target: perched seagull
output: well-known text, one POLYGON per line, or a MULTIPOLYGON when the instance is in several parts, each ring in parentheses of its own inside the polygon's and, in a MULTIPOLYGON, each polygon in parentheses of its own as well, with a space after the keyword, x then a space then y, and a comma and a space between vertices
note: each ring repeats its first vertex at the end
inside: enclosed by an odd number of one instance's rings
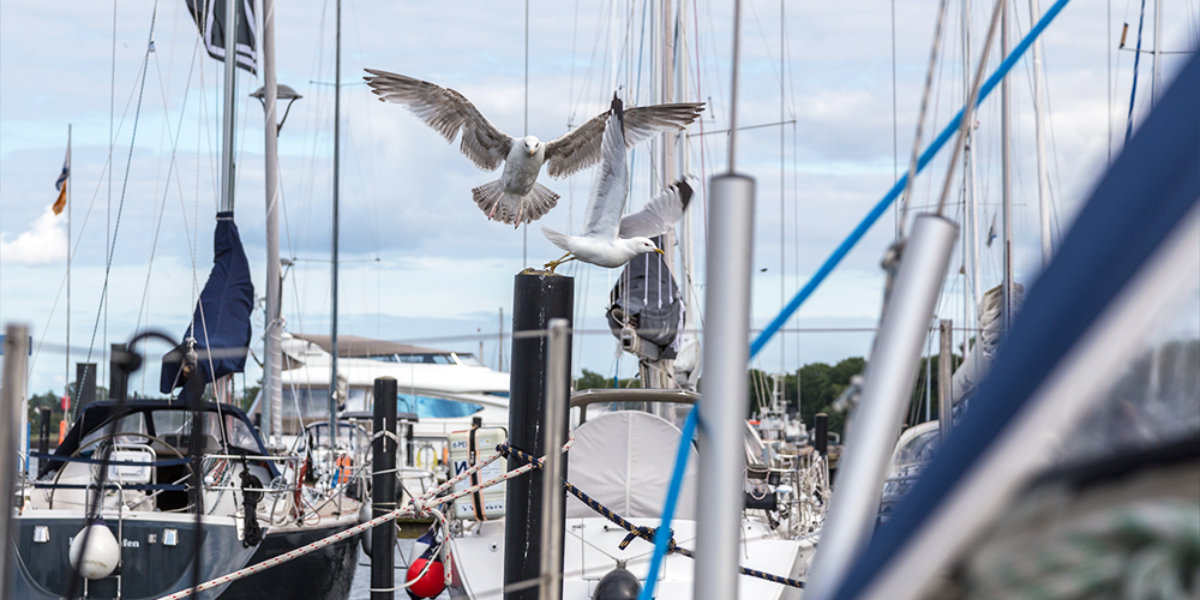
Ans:
POLYGON ((663 253, 650 238, 668 231, 680 219, 694 192, 685 179, 681 179, 658 194, 639 212, 622 217, 628 191, 628 169, 625 159, 627 141, 624 128, 625 122, 621 101, 614 95, 603 135, 601 164, 596 173, 589 200, 583 233, 579 236, 569 236, 543 226, 542 232, 554 244, 568 253, 544 266, 552 271, 561 263, 575 260, 610 268, 621 267, 637 255, 652 252, 663 253))
MULTIPOLYGON (((599 162, 601 154, 601 140, 609 112, 602 113, 566 135, 546 143, 533 136, 514 138, 502 132, 485 118, 473 104, 457 91, 413 78, 380 70, 365 69, 371 75, 363 77, 382 101, 402 104, 451 143, 461 129, 460 150, 481 169, 492 170, 505 163, 501 178, 472 189, 474 201, 489 218, 518 226, 536 220, 556 205, 559 195, 535 181, 544 163, 550 176, 562 178, 599 162)), ((633 108, 625 112, 625 146, 629 147, 659 132, 683 129, 699 115, 704 103, 676 103, 633 108)))

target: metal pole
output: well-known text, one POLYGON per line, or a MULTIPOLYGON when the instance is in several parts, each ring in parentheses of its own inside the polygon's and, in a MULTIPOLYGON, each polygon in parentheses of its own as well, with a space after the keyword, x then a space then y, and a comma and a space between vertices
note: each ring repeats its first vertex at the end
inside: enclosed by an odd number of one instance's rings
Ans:
MULTIPOLYGON (((542 524, 563 524, 565 499, 560 482, 563 478, 565 457, 559 450, 564 444, 566 428, 552 425, 568 419, 568 395, 569 325, 566 319, 556 318, 550 320, 546 374, 546 420, 551 426, 546 427, 545 436, 546 460, 544 470, 545 474, 542 484, 542 524)), ((563 536, 555 534, 562 531, 562 525, 542 527, 541 544, 544 550, 541 557, 541 581, 540 600, 560 600, 562 596, 563 536)))
POLYGON ((1155 0, 1154 8, 1155 12, 1154 37, 1153 66, 1151 84, 1151 107, 1155 106, 1157 99, 1157 89, 1161 75, 1161 61, 1162 29, 1161 0, 1155 0))
POLYGON ((938 384, 939 392, 939 427, 941 434, 941 439, 944 443, 952 427, 952 365, 953 361, 952 342, 952 319, 943 319, 939 321, 940 343, 939 366, 938 374, 939 380, 938 384))
POLYGON ((272 437, 282 435, 282 409, 281 288, 282 284, 279 248, 278 129, 276 124, 278 95, 275 58, 274 0, 262 0, 263 24, 262 48, 264 80, 265 185, 266 235, 266 314, 264 338, 265 347, 263 372, 264 410, 264 436, 270 445, 278 443, 272 437))
MULTIPOLYGON (((71 344, 70 340, 71 326, 71 270, 72 248, 71 243, 73 202, 71 197, 73 188, 70 171, 68 169, 67 186, 67 230, 66 234, 67 240, 66 273, 67 278, 66 287, 66 347, 64 353, 64 376, 66 382, 64 386, 64 395, 70 396, 71 364, 71 344)), ((72 124, 68 125, 68 139, 67 162, 69 168, 72 140, 72 124)), ((65 419, 68 411, 64 410, 65 419)))
POLYGON ((866 373, 861 400, 850 423, 839 465, 839 476, 811 574, 805 589, 805 598, 820 600, 831 597, 854 557, 869 537, 876 520, 884 475, 916 378, 918 361, 958 231, 954 223, 942 217, 924 214, 915 220, 911 236, 906 244, 889 302, 885 309, 866 373))
MULTIPOLYGON (((373 433, 384 433, 372 441, 373 463, 372 518, 378 517, 396 509, 396 464, 397 444, 395 436, 397 429, 397 380, 391 377, 381 377, 374 380, 373 433)), ((394 591, 373 591, 378 590, 389 590, 394 587, 394 549, 396 533, 395 527, 390 524, 375 528, 371 533, 371 600, 393 600, 394 591)))
POLYGON ((693 596, 698 600, 724 600, 737 598, 737 581, 741 542, 740 519, 743 503, 743 473, 745 468, 743 438, 748 402, 748 383, 747 376, 752 244, 755 183, 752 178, 732 173, 711 178, 710 186, 709 238, 705 281, 722 283, 707 286, 703 362, 705 373, 702 399, 699 404, 699 489, 704 490, 698 501, 697 554, 693 596))
POLYGON ((341 30, 341 0, 336 1, 335 85, 335 102, 333 168, 332 221, 331 302, 331 375, 329 395, 329 418, 331 437, 330 467, 332 470, 334 457, 332 450, 337 430, 338 348, 338 284, 339 262, 339 192, 340 150, 339 146, 340 136, 340 104, 341 30))
MULTIPOLYGON (((1031 50, 1033 71, 1035 126, 1036 160, 1038 183, 1039 213, 1043 268, 1049 262, 1052 251, 1052 239, 1050 219, 1050 197, 1049 182, 1045 158, 1045 149, 1044 132, 1046 128, 1043 101, 1043 76, 1042 45, 1041 38, 1034 40, 1031 50)), ((1039 0, 1029 0, 1029 7, 1033 23, 1041 16, 1039 0)))
POLYGON ((13 544, 9 543, 14 509, 16 476, 19 452, 18 443, 19 438, 20 408, 23 401, 29 338, 28 328, 22 325, 10 325, 6 327, 3 352, 4 356, 3 377, 0 390, 0 414, 3 418, 0 422, 0 541, 3 547, 0 551, 0 592, 6 597, 10 579, 9 567, 14 561, 11 555, 13 544))
POLYGON ((240 2, 228 1, 225 6, 226 10, 224 20, 225 25, 224 96, 221 177, 221 211, 234 211, 234 144, 236 75, 237 52, 236 47, 238 29, 237 24, 238 9, 240 2))
MULTIPOLYGON (((1011 182, 1010 113, 1010 103, 1009 78, 1005 77, 1001 82, 1001 152, 1003 255, 1002 260, 1003 267, 1002 280, 1002 332, 1008 332, 1011 321, 1013 271, 1012 262, 1011 182)), ((1003 5, 1001 16, 1001 62, 1008 57, 1008 29, 1009 13, 1008 0, 1001 0, 1003 5)))
MULTIPOLYGON (((546 454, 543 429, 553 427, 566 431, 568 423, 566 410, 558 422, 549 422, 547 392, 547 361, 550 350, 545 332, 554 318, 570 320, 573 314, 574 280, 570 277, 539 273, 524 273, 514 276, 513 333, 510 382, 509 434, 512 446, 535 456, 546 454)), ((543 522, 542 470, 535 470, 525 476, 507 481, 506 488, 504 583, 506 587, 535 581, 541 576, 543 527, 553 529, 550 535, 561 545, 565 533, 561 522, 543 522)), ((537 600, 539 591, 537 585, 503 593, 505 600, 537 600)), ((566 349, 566 368, 562 370, 563 389, 569 389, 570 342, 568 334, 566 349)), ((508 469, 514 469, 524 463, 509 458, 508 469)), ((566 494, 559 486, 557 494, 566 494)))

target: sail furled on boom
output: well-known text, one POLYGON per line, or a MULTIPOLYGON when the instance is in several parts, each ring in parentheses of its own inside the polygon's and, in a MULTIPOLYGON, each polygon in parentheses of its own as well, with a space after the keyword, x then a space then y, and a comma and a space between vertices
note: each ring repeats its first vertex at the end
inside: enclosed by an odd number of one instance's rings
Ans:
POLYGON ((249 265, 232 212, 217 213, 217 223, 214 234, 214 251, 213 266, 199 299, 191 321, 184 332, 181 346, 163 356, 160 378, 160 392, 166 393, 185 384, 191 373, 182 360, 189 348, 197 353, 196 365, 207 383, 226 375, 243 372, 251 336, 251 316, 254 300, 254 289, 251 281, 249 265))
MULTIPOLYGON (((654 360, 675 358, 680 348, 680 336, 685 308, 682 297, 671 273, 662 256, 656 253, 647 253, 635 257, 626 264, 617 283, 610 293, 610 306, 606 314, 611 332, 620 339, 627 349, 645 359, 654 360), (631 330, 642 343, 630 344, 623 336, 623 330, 631 330)), ((662 236, 653 239, 658 246, 662 246, 662 236)))
MULTIPOLYGON (((184 0, 191 14, 208 53, 212 58, 223 62, 225 58, 225 36, 228 28, 224 22, 226 11, 226 0, 184 0)), ((257 75, 256 24, 252 0, 232 0, 241 4, 237 20, 237 36, 236 40, 237 66, 257 75)))

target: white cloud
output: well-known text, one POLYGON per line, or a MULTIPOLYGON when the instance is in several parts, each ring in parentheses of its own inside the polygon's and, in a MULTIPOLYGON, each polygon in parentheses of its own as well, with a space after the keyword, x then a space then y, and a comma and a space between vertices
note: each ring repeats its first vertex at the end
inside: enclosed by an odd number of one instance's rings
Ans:
POLYGON ((67 254, 67 240, 63 224, 67 217, 60 215, 55 215, 48 205, 44 211, 32 224, 29 229, 19 234, 9 242, 7 233, 0 232, 0 262, 8 264, 39 265, 63 261, 67 254))

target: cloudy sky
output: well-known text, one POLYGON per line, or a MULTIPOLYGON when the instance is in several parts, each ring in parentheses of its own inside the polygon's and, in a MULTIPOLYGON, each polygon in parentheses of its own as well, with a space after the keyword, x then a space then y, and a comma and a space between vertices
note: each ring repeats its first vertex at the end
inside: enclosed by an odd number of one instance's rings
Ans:
MULTIPOLYGON (((62 388, 67 373, 66 217, 48 213, 72 128, 70 361, 103 360, 104 349, 146 327, 181 333, 209 269, 219 173, 221 65, 205 56, 183 1, 47 3, 35 0, 6 0, 0 7, 0 321, 30 324, 36 349, 31 365, 31 392, 62 388), (100 304, 107 276, 108 303, 100 304)), ((632 104, 652 104, 660 90, 653 60, 663 40, 656 7, 645 2, 531 2, 527 32, 522 2, 424 3, 347 0, 343 6, 340 332, 478 352, 495 366, 500 313, 511 315, 513 275, 559 255, 538 226, 578 230, 592 172, 542 183, 563 195, 558 207, 525 232, 487 221, 470 200, 470 188, 498 177, 481 170, 400 106, 378 103, 361 82, 364 66, 394 71, 458 89, 505 132, 552 139, 603 110, 616 84, 632 104)), ((939 3, 877 0, 846 3, 745 1, 738 125, 761 126, 738 134, 737 170, 757 178, 752 321, 756 328, 768 322, 904 170, 911 150, 939 3)), ((305 95, 293 108, 281 135, 282 255, 296 261, 284 285, 284 310, 290 332, 327 332, 330 321, 329 266, 334 90, 334 5, 331 1, 293 0, 277 3, 278 79, 305 95)), ((1123 22, 1131 23, 1128 46, 1135 45, 1138 2, 1074 1, 1044 35, 1048 117, 1047 152, 1055 232, 1065 228, 1111 153, 1119 152, 1129 106, 1134 53, 1117 49, 1123 22)), ((878 316, 882 281, 879 260, 895 233, 895 214, 889 212, 763 354, 757 366, 773 371, 868 353, 869 332, 827 330, 871 328, 878 316)), ((686 144, 688 169, 703 180, 726 170, 730 97, 731 2, 687 1, 680 52, 687 56, 682 98, 710 103, 686 144)), ((263 122, 260 104, 247 96, 262 80, 238 72, 236 213, 260 295, 264 294, 263 122)), ((1037 274, 1039 255, 1031 62, 1025 59, 1012 73, 1016 271, 1025 281, 1037 274)), ((576 369, 630 376, 637 361, 618 357, 602 316, 617 272, 569 263, 562 271, 576 278, 576 369)), ((950 8, 922 140, 932 139, 964 99, 962 2, 950 8)), ((981 235, 986 233, 999 204, 999 95, 980 109, 975 152, 981 235)), ((1162 49, 1175 52, 1197 47, 1200 18, 1198 3, 1164 0, 1162 49)), ((664 182, 656 148, 646 143, 632 153, 634 210, 664 182)), ((962 258, 955 257, 939 312, 961 324, 964 318, 962 258)), ((911 192, 914 212, 936 201, 946 166, 936 160, 911 192)), ((972 62, 980 55, 990 3, 978 2, 969 18, 972 62)), ((980 248, 980 285, 985 289, 999 282, 999 245, 980 248)), ((1151 99, 1152 60, 1143 55, 1134 118, 1143 115, 1151 99)), ((1014 41, 1030 28, 1029 4, 1017 1, 1012 23, 1014 41)), ((697 232, 705 231, 706 198, 689 211, 697 232)), ((1162 58, 1162 87, 1183 58, 1171 53, 1162 58)), ((956 187, 951 218, 962 219, 961 195, 956 187)), ((1150 12, 1143 46, 1155 45, 1150 12)), ((132 388, 154 390, 136 379, 132 388)))

